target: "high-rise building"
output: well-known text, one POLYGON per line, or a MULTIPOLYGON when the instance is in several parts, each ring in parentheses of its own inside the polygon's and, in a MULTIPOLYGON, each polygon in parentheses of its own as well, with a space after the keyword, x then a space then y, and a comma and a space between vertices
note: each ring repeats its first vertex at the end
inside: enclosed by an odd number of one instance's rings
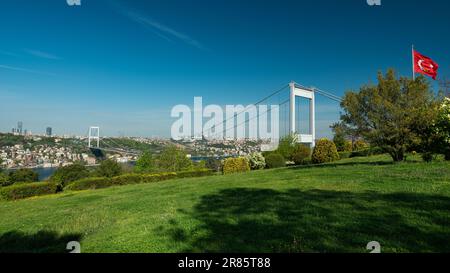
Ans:
POLYGON ((47 127, 46 130, 46 136, 52 136, 52 128, 51 127, 47 127))
POLYGON ((20 120, 17 124, 17 132, 20 134, 22 134, 23 126, 23 122, 21 121, 20 120))

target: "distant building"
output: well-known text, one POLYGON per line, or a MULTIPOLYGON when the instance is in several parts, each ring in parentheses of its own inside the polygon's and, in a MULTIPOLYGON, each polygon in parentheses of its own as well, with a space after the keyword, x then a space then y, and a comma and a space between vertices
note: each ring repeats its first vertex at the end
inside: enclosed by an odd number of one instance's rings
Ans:
POLYGON ((46 136, 52 136, 52 128, 51 127, 47 127, 46 130, 46 136))
POLYGON ((17 124, 17 133, 22 134, 23 126, 23 122, 21 121, 20 120, 17 124))

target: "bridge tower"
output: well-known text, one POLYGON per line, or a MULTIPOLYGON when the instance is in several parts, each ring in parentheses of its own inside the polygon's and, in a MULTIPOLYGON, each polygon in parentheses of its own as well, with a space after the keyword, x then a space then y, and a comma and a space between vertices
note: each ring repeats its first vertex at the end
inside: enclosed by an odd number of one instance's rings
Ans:
POLYGON ((301 87, 294 82, 289 83, 290 91, 290 100, 289 111, 290 115, 289 126, 289 132, 298 136, 298 141, 301 143, 310 144, 311 148, 315 146, 315 93, 314 89, 310 89, 303 87, 301 87), (310 129, 308 134, 299 134, 299 133, 296 127, 296 97, 306 98, 310 100, 309 109, 309 129, 310 129))
POLYGON ((100 136, 100 128, 98 127, 92 126, 89 128, 88 143, 88 147, 91 148, 92 148, 91 144, 91 140, 96 140, 96 147, 94 148, 99 148, 100 136))

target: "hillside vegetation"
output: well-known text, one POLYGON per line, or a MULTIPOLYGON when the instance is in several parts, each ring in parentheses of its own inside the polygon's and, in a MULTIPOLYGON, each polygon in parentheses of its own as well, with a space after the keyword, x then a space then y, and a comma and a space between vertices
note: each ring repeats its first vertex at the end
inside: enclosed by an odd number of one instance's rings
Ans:
POLYGON ((140 184, 77 192, 69 192, 11 202, 0 202, 0 252, 65 252, 66 242, 74 240, 81 241, 81 252, 368 252, 365 247, 369 241, 379 241, 383 252, 450 252, 450 162, 439 161, 431 163, 411 161, 393 164, 387 155, 347 159, 324 165, 256 171, 247 173, 208 177, 180 179, 149 184, 140 184))

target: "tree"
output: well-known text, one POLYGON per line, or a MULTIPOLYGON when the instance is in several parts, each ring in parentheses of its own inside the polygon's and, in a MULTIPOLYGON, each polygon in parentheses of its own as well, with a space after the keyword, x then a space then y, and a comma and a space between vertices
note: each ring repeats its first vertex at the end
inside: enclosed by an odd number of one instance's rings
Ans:
POLYGON ((113 177, 121 175, 123 172, 121 165, 114 160, 110 159, 108 159, 102 161, 96 170, 96 175, 102 177, 113 177))
POLYGON ((361 132, 357 130, 359 129, 349 127, 348 125, 343 122, 336 122, 330 126, 334 135, 333 140, 335 144, 338 151, 339 152, 351 152, 354 145, 357 140, 361 138, 361 132))
POLYGON ((434 122, 435 126, 433 128, 434 137, 432 138, 437 141, 435 141, 434 149, 435 153, 445 153, 445 160, 450 160, 450 98, 444 98, 437 112, 436 121, 434 122))
POLYGON ((310 160, 311 155, 311 151, 310 147, 307 146, 302 144, 297 144, 292 155, 292 160, 296 165, 300 165, 305 164, 310 160))
POLYGON ((11 182, 10 181, 8 175, 7 175, 2 172, 0 172, 0 187, 7 186, 11 185, 13 183, 11 182))
POLYGON ((450 99, 450 79, 449 81, 447 77, 445 77, 439 81, 439 85, 442 91, 446 97, 450 99))
POLYGON ((395 162, 404 160, 406 151, 411 147, 420 143, 420 137, 421 131, 430 127, 429 117, 435 109, 436 100, 427 80, 422 75, 413 80, 402 77, 398 80, 393 69, 391 69, 384 75, 379 72, 377 85, 366 85, 360 88, 359 92, 347 92, 340 106, 345 110, 341 118, 345 125, 358 132, 369 142, 371 146, 380 147, 385 152, 389 153, 395 162))
POLYGON ((79 162, 74 163, 74 164, 58 168, 53 174, 50 178, 50 181, 55 182, 58 186, 58 190, 63 190, 64 186, 74 181, 85 178, 90 176, 89 170, 80 162, 79 162))
POLYGON ((37 182, 39 179, 39 174, 30 169, 19 169, 9 173, 9 180, 11 183, 22 182, 37 182))
POLYGON ((183 149, 179 148, 174 145, 170 145, 165 147, 161 154, 157 157, 157 166, 160 171, 175 171, 173 172, 180 171, 190 170, 193 168, 193 164, 191 160, 187 157, 187 153, 183 149))
POLYGON ((155 171, 157 167, 152 155, 150 152, 146 151, 138 159, 134 168, 136 172, 153 172, 155 171))
POLYGON ((282 155, 285 159, 290 160, 292 160, 292 155, 295 149, 296 145, 298 141, 298 136, 295 134, 290 134, 285 136, 280 139, 276 152, 282 155))
POLYGON ((333 141, 335 143, 336 147, 339 152, 345 151, 346 147, 347 140, 346 138, 348 137, 347 130, 347 126, 341 122, 337 122, 330 126, 334 134, 333 141))

